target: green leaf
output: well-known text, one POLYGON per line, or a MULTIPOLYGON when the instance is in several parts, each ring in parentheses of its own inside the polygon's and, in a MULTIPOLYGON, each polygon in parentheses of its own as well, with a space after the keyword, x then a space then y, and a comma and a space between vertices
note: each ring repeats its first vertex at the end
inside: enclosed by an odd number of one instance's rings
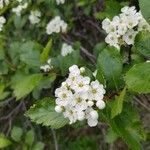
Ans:
POLYGON ((31 130, 26 133, 25 142, 27 145, 32 146, 32 145, 34 141, 34 132, 35 131, 31 130))
POLYGON ((49 53, 51 49, 52 45, 52 40, 50 39, 47 44, 45 48, 44 47, 42 54, 41 52, 40 59, 41 63, 45 63, 48 59, 49 57, 49 53))
POLYGON ((0 149, 3 148, 8 147, 11 143, 11 141, 6 138, 3 134, 0 134, 0 149))
POLYGON ((105 142, 110 143, 112 143, 116 141, 118 137, 118 135, 110 128, 109 128, 106 133, 105 138, 105 142))
POLYGON ((100 70, 106 80, 107 84, 107 87, 111 88, 116 87, 117 90, 118 88, 119 82, 122 71, 122 69, 123 65, 121 56, 119 52, 116 48, 112 47, 108 47, 104 49, 99 55, 97 65, 98 66, 97 69, 100 70))
POLYGON ((38 142, 33 146, 32 150, 43 150, 44 148, 44 143, 40 142, 38 142))
POLYGON ((36 42, 30 41, 27 42, 22 44, 21 49, 20 56, 20 60, 26 64, 30 66, 37 67, 41 66, 40 65, 40 51, 42 50, 42 46, 36 42))
POLYGON ((76 64, 78 64, 79 60, 80 57, 79 52, 78 50, 74 50, 72 53, 64 57, 60 56, 59 55, 55 61, 57 61, 57 66, 60 67, 62 75, 66 75, 68 71, 68 68, 73 65, 76 64))
POLYGON ((4 75, 8 73, 9 69, 8 71, 8 65, 5 61, 1 60, 0 61, 0 75, 4 75))
POLYGON ((38 123, 36 124, 41 124, 45 126, 50 126, 52 128, 57 129, 64 126, 64 125, 68 124, 68 119, 64 118, 64 117, 61 113, 57 113, 54 108, 55 108, 55 105, 53 100, 49 98, 45 98, 45 99, 39 101, 28 110, 26 114, 32 121, 38 123))
POLYGON ((56 74, 55 73, 51 73, 51 74, 46 75, 48 76, 43 76, 42 80, 40 82, 36 88, 34 89, 32 93, 34 98, 37 99, 39 99, 42 89, 46 89, 51 88, 52 84, 55 80, 56 78, 56 74))
POLYGON ((100 69, 101 68, 97 69, 96 79, 102 84, 105 86, 106 86, 106 81, 102 72, 100 69))
POLYGON ((0 83, 0 101, 6 98, 9 94, 9 92, 5 92, 4 89, 5 91, 5 85, 0 83))
POLYGON ((9 57, 11 58, 11 62, 15 65, 18 65, 19 63, 21 49, 22 43, 18 42, 14 42, 10 43, 8 50, 9 57))
POLYGON ((150 8, 149 10, 150 6, 150 1, 148 0, 139 0, 140 9, 142 13, 142 14, 146 20, 150 23, 150 8))
POLYGON ((100 52, 104 49, 105 49, 107 44, 104 42, 99 42, 101 43, 97 43, 94 47, 93 52, 95 56, 98 56, 100 52))
POLYGON ((17 99, 18 100, 23 97, 30 93, 40 82, 43 76, 41 75, 43 74, 32 74, 34 75, 29 75, 25 76, 22 80, 20 80, 17 82, 11 87, 14 89, 14 93, 17 99))
POLYGON ((116 96, 116 98, 113 104, 111 112, 111 118, 113 118, 122 112, 123 107, 123 103, 126 92, 126 86, 117 98, 116 96))
POLYGON ((21 139, 21 137, 23 133, 22 129, 19 127, 14 126, 12 130, 11 131, 11 137, 14 141, 19 142, 21 139))
POLYGON ((135 46, 138 52, 139 52, 143 55, 147 57, 150 57, 150 32, 146 31, 142 31, 144 32, 141 32, 136 36, 135 41, 135 46))
POLYGON ((129 147, 130 149, 135 150, 141 150, 141 146, 140 141, 145 139, 145 134, 141 126, 139 118, 136 111, 135 110, 131 104, 129 104, 125 103, 125 105, 121 114, 121 115, 116 116, 115 118, 111 119, 111 103, 107 103, 107 106, 105 110, 103 110, 102 114, 100 114, 103 119, 107 122, 115 133, 124 140, 129 147))
POLYGON ((105 1, 105 8, 103 12, 101 11, 94 14, 95 18, 97 19, 101 19, 108 18, 112 19, 114 16, 119 14, 121 9, 121 5, 115 0, 109 0, 105 1))
POLYGON ((150 93, 150 63, 148 62, 144 62, 146 63, 141 63, 134 66, 126 73, 125 80, 128 90, 129 88, 132 91, 140 93, 150 93))

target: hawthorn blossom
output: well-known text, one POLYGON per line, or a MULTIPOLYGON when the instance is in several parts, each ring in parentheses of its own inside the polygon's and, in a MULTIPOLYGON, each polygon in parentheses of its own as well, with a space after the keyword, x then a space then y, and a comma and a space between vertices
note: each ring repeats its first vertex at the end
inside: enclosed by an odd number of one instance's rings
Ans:
POLYGON ((69 45, 65 43, 62 45, 61 54, 63 57, 67 56, 67 55, 72 53, 74 51, 71 45, 69 45))
POLYGON ((98 122, 98 112, 94 108, 103 109, 105 108, 105 102, 103 101, 104 93, 105 95, 105 90, 102 84, 100 84, 98 80, 94 81, 90 81, 92 80, 87 76, 84 76, 85 68, 83 67, 80 68, 76 65, 74 65, 69 68, 69 75, 66 81, 62 82, 61 87, 60 87, 55 90, 56 104, 55 111, 59 113, 63 113, 64 117, 69 119, 69 123, 71 124, 76 122, 77 121, 81 121, 86 119, 89 126, 92 127, 96 126, 98 122))
POLYGON ((117 16, 114 16, 112 20, 108 19, 109 18, 104 19, 102 23, 102 27, 106 32, 108 34, 105 39, 105 42, 109 44, 111 46, 113 46, 119 49, 121 45, 125 44, 129 45, 133 45, 134 43, 135 37, 139 31, 146 30, 150 31, 150 26, 143 17, 140 11, 138 13, 134 6, 130 7, 126 6, 121 9, 121 13, 117 16))
POLYGON ((27 8, 28 4, 29 3, 23 3, 25 4, 20 4, 16 7, 12 9, 12 13, 13 11, 17 16, 21 16, 21 12, 25 9, 27 8))
POLYGON ((53 65, 51 63, 51 59, 48 59, 46 64, 41 66, 40 69, 44 71, 44 72, 48 72, 53 69, 53 65))
POLYGON ((11 2, 8 0, 0 0, 0 9, 2 9, 6 4, 6 6, 11 2))
POLYGON ((31 24, 36 24, 40 22, 41 12, 37 10, 34 10, 33 12, 32 10, 29 16, 29 19, 31 24))
POLYGON ((54 18, 47 24, 46 29, 46 33, 49 35, 53 34, 51 33, 56 33, 63 32, 63 33, 67 31, 67 23, 64 22, 60 17, 61 16, 57 16, 54 18))

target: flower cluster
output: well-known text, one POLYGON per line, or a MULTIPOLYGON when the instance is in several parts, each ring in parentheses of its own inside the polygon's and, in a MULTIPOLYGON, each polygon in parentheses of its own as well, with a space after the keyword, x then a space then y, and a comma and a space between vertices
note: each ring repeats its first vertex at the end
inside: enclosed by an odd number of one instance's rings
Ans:
POLYGON ((28 4, 28 3, 21 4, 21 2, 17 7, 13 8, 12 11, 13 12, 18 16, 22 16, 21 15, 22 10, 27 8, 28 4))
MULTIPOLYGON (((55 32, 55 33, 59 33, 60 32, 65 33, 67 30, 67 26, 68 26, 66 22, 61 19, 60 16, 57 16, 54 18, 47 24, 46 29, 46 33, 49 35, 55 32)), ((27 2, 23 3, 23 0, 17 0, 19 4, 16 7, 12 8, 12 12, 16 14, 17 16, 21 16, 22 11, 26 9, 28 7, 28 3, 27 2)), ((37 10, 33 11, 31 11, 29 17, 29 19, 30 23, 34 25, 34 24, 38 24, 39 23, 41 19, 40 20, 41 16, 41 12, 37 10)), ((5 4, 6 5, 7 5, 11 2, 8 0, 0 0, 0 8, 3 8, 5 4)), ((65 3, 65 0, 56 0, 57 5, 65 3)), ((3 24, 1 23, 0 30, 1 32, 3 24)), ((1 22, 3 22, 2 20, 1 22)), ((5 21, 6 23, 6 20, 5 21)))
POLYGON ((6 19, 2 16, 0 16, 0 31, 2 31, 3 25, 5 22, 6 24, 6 19))
POLYGON ((72 53, 74 51, 71 45, 66 44, 68 43, 63 43, 61 50, 61 54, 63 57, 67 56, 67 55, 72 53))
POLYGON ((1 10, 4 6, 9 4, 9 0, 0 0, 0 8, 1 10))
POLYGON ((52 68, 53 70, 53 67, 51 63, 51 59, 48 59, 46 64, 41 66, 40 69, 44 71, 45 72, 49 72, 52 68))
POLYGON ((37 10, 33 11, 32 10, 29 16, 29 19, 31 24, 36 24, 40 22, 41 12, 37 10))
POLYGON ((56 0, 57 5, 64 4, 65 2, 65 0, 56 0))
POLYGON ((93 108, 103 109, 105 106, 105 102, 103 101, 104 93, 105 95, 105 90, 102 84, 99 83, 99 81, 90 81, 90 79, 88 76, 84 76, 85 69, 86 68, 82 67, 79 69, 77 65, 74 65, 69 68, 69 75, 65 82, 62 83, 60 88, 55 89, 56 103, 55 111, 59 113, 63 112, 64 117, 69 119, 70 120, 70 124, 74 123, 78 120, 81 121, 85 119, 87 119, 87 121, 88 125, 92 127, 97 125, 98 121, 98 112, 93 108))
POLYGON ((62 20, 61 20, 60 16, 57 16, 54 18, 47 24, 46 29, 46 33, 50 35, 51 34, 55 32, 55 33, 64 32, 62 33, 66 32, 67 28, 67 24, 62 20))
POLYGON ((119 49, 120 46, 124 44, 131 45, 135 44, 134 43, 134 40, 137 33, 142 30, 149 30, 150 32, 150 26, 143 17, 141 13, 142 12, 137 12, 137 11, 134 6, 132 7, 130 7, 126 6, 121 9, 121 14, 118 15, 120 16, 116 16, 111 20, 107 18, 102 22, 102 27, 106 32, 108 34, 106 38, 105 37, 105 42, 109 44, 110 46, 114 46, 119 49))

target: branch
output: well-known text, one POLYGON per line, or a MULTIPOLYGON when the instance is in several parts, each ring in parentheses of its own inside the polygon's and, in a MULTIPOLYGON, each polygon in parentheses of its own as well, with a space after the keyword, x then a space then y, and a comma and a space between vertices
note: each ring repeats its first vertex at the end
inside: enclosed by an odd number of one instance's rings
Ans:
MULTIPOLYGON (((96 61, 96 57, 90 53, 89 52, 88 50, 81 46, 80 47, 81 52, 82 52, 87 56, 85 57, 89 58, 89 60, 93 63, 97 62, 96 61)), ((67 43, 71 45, 73 45, 73 42, 70 40, 69 40, 63 36, 62 35, 62 39, 67 43)))
POLYGON ((148 111, 150 112, 150 108, 148 107, 143 103, 136 97, 134 97, 135 100, 148 111))
POLYGON ((54 141, 55 146, 55 150, 60 150, 58 148, 58 144, 56 136, 56 133, 54 129, 51 129, 54 141))

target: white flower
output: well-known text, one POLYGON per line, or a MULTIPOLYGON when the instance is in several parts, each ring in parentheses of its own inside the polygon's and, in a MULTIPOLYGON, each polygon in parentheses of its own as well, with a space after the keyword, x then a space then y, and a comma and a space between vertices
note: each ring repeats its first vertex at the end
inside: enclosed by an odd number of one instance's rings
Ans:
POLYGON ((9 0, 0 0, 0 9, 1 9, 5 6, 3 5, 8 5, 10 3, 9 0))
POLYGON ((71 86, 72 89, 72 86, 76 83, 77 75, 73 74, 69 74, 69 77, 67 78, 66 83, 70 86, 71 86))
POLYGON ((74 51, 71 45, 69 45, 65 43, 62 45, 61 54, 63 56, 67 56, 67 55, 72 53, 74 51))
POLYGON ((97 125, 98 123, 98 115, 97 111, 96 111, 92 108, 88 108, 86 111, 86 116, 87 122, 90 127, 93 127, 97 125))
POLYGON ((29 16, 29 19, 31 24, 36 24, 40 22, 41 12, 37 10, 33 11, 32 10, 29 16))
POLYGON ((57 5, 64 4, 65 2, 65 0, 56 0, 57 5))
POLYGON ((72 109, 74 108, 69 107, 67 108, 66 108, 65 112, 63 112, 65 118, 68 118, 70 120, 70 124, 75 123, 78 118, 78 116, 76 110, 72 109))
POLYGON ((6 19, 2 16, 0 16, 0 31, 2 31, 3 26, 6 22, 6 19))
POLYGON ((127 32, 127 28, 126 24, 123 23, 119 23, 121 24, 119 25, 117 30, 117 34, 122 35, 123 35, 127 32))
POLYGON ((105 33, 109 33, 108 30, 109 27, 111 23, 110 19, 106 18, 107 19, 104 19, 102 23, 102 28, 107 32, 105 33))
POLYGON ((123 14, 128 15, 135 14, 136 12, 135 6, 129 7, 130 6, 126 6, 122 8, 121 11, 123 14))
POLYGON ((84 76, 84 74, 82 74, 85 70, 86 69, 82 67, 80 68, 76 65, 74 65, 69 68, 69 75, 66 81, 62 82, 61 87, 56 89, 55 91, 56 103, 55 111, 59 113, 63 112, 64 117, 69 119, 70 123, 71 124, 76 122, 77 121, 81 121, 85 119, 87 119, 87 121, 88 125, 92 127, 97 125, 98 121, 98 115, 97 111, 92 108, 97 106, 99 109, 103 109, 105 107, 105 103, 103 102, 104 103, 100 102, 103 100, 103 96, 105 93, 105 91, 102 84, 100 84, 97 80, 90 83, 90 79, 88 76, 84 76))
POLYGON ((64 90, 68 90, 67 86, 64 86, 62 83, 62 86, 56 89, 55 92, 55 97, 59 97, 59 94, 64 90))
POLYGON ((40 69, 44 71, 44 72, 48 72, 53 69, 53 67, 51 63, 51 59, 48 59, 47 62, 47 64, 41 66, 40 69))
POLYGON ((127 27, 130 29, 132 29, 136 26, 138 25, 139 21, 136 17, 135 19, 135 16, 132 16, 128 17, 127 23, 127 27))
POLYGON ((73 90, 75 90, 77 92, 82 92, 80 93, 84 92, 87 92, 89 89, 90 78, 88 77, 84 77, 80 76, 78 77, 77 77, 75 85, 72 85, 73 90))
POLYGON ((49 22, 46 27, 46 33, 50 35, 50 34, 55 33, 64 32, 62 33, 66 32, 67 28, 67 24, 62 20, 61 19, 59 16, 57 16, 49 22))
POLYGON ((69 70, 70 74, 76 75, 76 76, 80 75, 80 70, 77 65, 72 65, 74 66, 69 67, 69 70))
POLYGON ((135 44, 134 43, 134 40, 136 35, 139 31, 146 30, 150 31, 150 26, 143 17, 140 11, 138 13, 137 10, 136 11, 135 6, 131 7, 126 6, 121 9, 121 13, 117 16, 114 16, 112 20, 111 22, 111 20, 107 18, 103 20, 102 24, 102 28, 105 30, 108 35, 106 36, 105 41, 107 43, 111 46, 113 46, 117 48, 118 49, 120 49, 120 46, 124 44, 131 45, 135 44))
POLYGON ((65 106, 69 104, 70 102, 71 100, 72 102, 73 95, 71 91, 69 90, 63 89, 62 91, 58 93, 58 98, 56 100, 56 104, 58 105, 65 106))
POLYGON ((80 93, 76 93, 75 95, 74 93, 74 99, 73 97, 74 105, 75 109, 81 111, 85 110, 87 107, 87 103, 85 99, 82 98, 84 97, 81 97, 80 93))
POLYGON ((52 68, 48 65, 44 65, 39 68, 45 72, 49 72, 51 69, 52 68))
POLYGON ((80 122, 81 121, 85 119, 85 112, 83 111, 78 111, 77 114, 77 118, 80 122))
POLYGON ((105 39, 105 42, 109 44, 111 46, 118 47, 118 39, 117 34, 113 33, 109 33, 105 39))
POLYGON ((102 100, 103 98, 104 93, 105 95, 105 91, 103 86, 104 85, 100 84, 97 80, 92 82, 91 83, 89 91, 89 99, 92 100, 99 101, 97 100, 102 100))
POLYGON ((137 32, 132 29, 130 29, 130 31, 129 29, 125 35, 123 35, 123 40, 129 45, 133 45, 134 43, 135 36, 137 35, 137 32))
POLYGON ((21 16, 21 14, 22 10, 27 8, 28 4, 29 3, 23 3, 25 4, 21 4, 16 7, 12 9, 12 12, 16 13, 17 16, 21 16))
POLYGON ((150 24, 148 24, 144 18, 142 19, 141 19, 138 25, 138 31, 140 31, 145 30, 150 31, 150 24))

